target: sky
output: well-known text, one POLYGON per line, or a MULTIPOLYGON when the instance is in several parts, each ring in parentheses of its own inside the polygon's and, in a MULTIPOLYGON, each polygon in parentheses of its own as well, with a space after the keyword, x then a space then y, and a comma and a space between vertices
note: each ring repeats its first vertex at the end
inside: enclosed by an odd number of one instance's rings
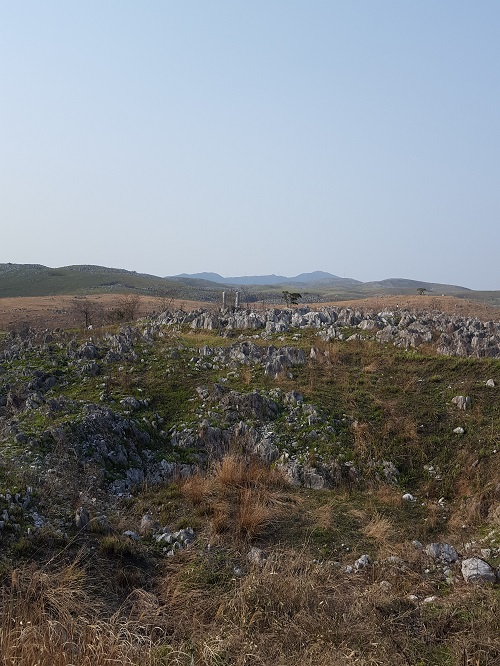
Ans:
POLYGON ((43 0, 0 1, 0 262, 52 265, 97 264, 159 275, 213 271, 225 276, 269 274, 293 275, 318 270, 365 281, 399 277, 500 290, 500 3, 496 0, 203 0, 43 0))

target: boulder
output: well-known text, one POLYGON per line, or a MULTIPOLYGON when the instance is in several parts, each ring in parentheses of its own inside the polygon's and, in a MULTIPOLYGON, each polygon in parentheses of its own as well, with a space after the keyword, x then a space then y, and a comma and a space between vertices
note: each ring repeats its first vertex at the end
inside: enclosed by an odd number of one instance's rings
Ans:
POLYGON ((193 528, 188 527, 178 531, 178 532, 173 535, 176 539, 186 546, 192 543, 196 539, 195 534, 193 528))
POLYGON ((89 342, 84 344, 78 348, 77 353, 78 357, 86 359, 93 360, 98 357, 98 350, 96 346, 89 342))
POLYGON ((444 563, 449 564, 458 561, 458 554, 454 547, 449 544, 445 543, 430 543, 425 549, 425 553, 435 560, 439 560, 444 563))
POLYGON ((127 408, 127 409, 134 410, 134 411, 140 409, 142 403, 132 396, 126 396, 126 397, 120 400, 120 404, 127 408))
POLYGON ((464 396, 460 395, 454 397, 451 402, 456 405, 458 409, 465 410, 471 407, 471 398, 468 396, 464 396))
POLYGON ((316 489, 320 489, 324 488, 326 484, 325 479, 318 471, 315 467, 304 466, 303 471, 303 483, 306 488, 316 489))
POLYGON ((364 554, 357 559, 354 564, 354 567, 357 571, 368 567, 371 563, 371 559, 368 554, 364 554))
POLYGON ((266 463, 270 464, 274 462, 278 459, 279 455, 279 450, 273 442, 271 438, 263 438, 252 447, 252 452, 266 462, 266 463))
POLYGON ((461 567, 463 578, 468 583, 495 583, 497 579, 495 571, 484 559, 474 557, 463 560, 461 567))

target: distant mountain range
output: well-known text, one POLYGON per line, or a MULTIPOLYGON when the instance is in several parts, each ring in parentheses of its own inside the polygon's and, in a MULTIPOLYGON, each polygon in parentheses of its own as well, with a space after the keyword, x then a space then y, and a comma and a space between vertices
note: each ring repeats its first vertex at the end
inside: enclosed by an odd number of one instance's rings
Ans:
POLYGON ((414 294, 421 289, 432 295, 452 295, 500 305, 500 291, 473 291, 465 287, 399 278, 391 278, 379 281, 365 282, 320 271, 304 273, 291 277, 279 275, 262 275, 225 277, 213 272, 208 272, 162 277, 116 268, 90 265, 78 265, 53 268, 37 264, 21 264, 5 263, 0 265, 0 298, 26 296, 53 296, 65 294, 133 293, 195 301, 220 302, 222 290, 230 291, 241 288, 244 303, 261 301, 277 304, 283 303, 282 290, 292 290, 303 294, 303 303, 337 301, 385 295, 414 294))
POLYGON ((191 274, 186 273, 170 277, 170 279, 191 279, 208 281, 229 286, 237 286, 241 285, 250 286, 254 285, 267 286, 283 286, 290 285, 323 288, 335 287, 354 288, 367 288, 393 290, 414 290, 422 288, 428 291, 435 291, 441 293, 447 293, 459 291, 471 291, 467 288, 460 286, 426 282, 400 278, 390 278, 382 281, 364 282, 351 278, 341 277, 322 271, 316 271, 308 273, 302 273, 293 277, 274 275, 223 277, 216 273, 206 272, 191 274))
POLYGON ((280 285, 299 285, 306 284, 311 285, 320 283, 325 286, 350 286, 362 284, 360 281, 349 278, 344 278, 322 271, 316 271, 309 273, 303 273, 293 277, 288 277, 274 274, 270 275, 229 277, 226 278, 216 273, 206 272, 191 274, 186 273, 170 277, 179 278, 199 279, 214 282, 220 284, 236 286, 239 285, 263 285, 267 286, 280 285))

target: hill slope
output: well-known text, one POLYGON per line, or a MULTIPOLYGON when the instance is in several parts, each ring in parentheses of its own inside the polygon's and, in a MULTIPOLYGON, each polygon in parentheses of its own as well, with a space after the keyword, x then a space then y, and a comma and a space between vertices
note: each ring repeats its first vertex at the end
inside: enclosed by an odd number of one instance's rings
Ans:
POLYGON ((92 666, 118 663, 144 666, 246 664, 306 666, 321 664, 462 666, 465 662, 495 666, 500 658, 500 601, 499 440, 500 326, 439 313, 405 311, 376 313, 342 308, 288 311, 272 309, 266 312, 169 311, 136 325, 81 332, 25 332, 0 339, 0 569, 0 650, 5 663, 92 666))
POLYGON ((71 294, 136 292, 148 295, 167 295, 182 298, 189 294, 193 298, 198 290, 208 300, 212 300, 220 289, 213 283, 190 280, 174 280, 120 269, 89 265, 80 265, 52 268, 40 265, 26 264, 0 264, 0 298, 24 296, 45 296, 71 294))
POLYGON ((54 268, 33 264, 0 264, 0 298, 36 296, 51 296, 73 294, 96 294, 133 293, 151 296, 163 296, 194 301, 220 302, 222 290, 233 291, 238 288, 242 291, 242 303, 262 302, 279 305, 283 302, 282 290, 293 290, 303 294, 303 302, 325 302, 394 294, 411 295, 422 287, 428 295, 449 295, 476 300, 496 306, 500 306, 500 291, 479 292, 458 286, 397 278, 365 283, 349 278, 343 278, 320 271, 305 273, 289 278, 282 276, 257 276, 224 278, 214 273, 187 274, 165 278, 120 269, 89 265, 54 268))
POLYGON ((496 573, 500 560, 500 427, 499 382, 500 326, 450 315, 405 311, 376 313, 338 308, 320 311, 264 311, 227 313, 170 311, 134 325, 83 332, 25 332, 0 339, 0 508, 1 522, 0 651, 6 663, 99 666, 113 662, 143 666, 244 664, 429 666, 496 665, 500 657, 500 582, 496 573), (471 583, 481 570, 486 581, 471 583))

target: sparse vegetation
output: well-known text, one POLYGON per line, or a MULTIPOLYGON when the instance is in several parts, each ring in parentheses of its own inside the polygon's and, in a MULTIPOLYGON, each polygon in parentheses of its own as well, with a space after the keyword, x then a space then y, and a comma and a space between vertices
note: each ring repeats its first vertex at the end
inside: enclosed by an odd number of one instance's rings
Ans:
POLYGON ((485 380, 500 377, 499 359, 437 356, 432 341, 414 350, 380 344, 365 334, 347 341, 359 329, 345 324, 342 339, 320 340, 314 327, 256 336, 255 331, 195 330, 188 325, 155 328, 151 320, 137 327, 105 325, 97 331, 19 332, 3 339, 0 379, 0 517, 1 521, 0 655, 4 664, 56 666, 100 666, 104 664, 214 666, 224 664, 397 664, 494 666, 500 661, 500 585, 473 586, 463 581, 459 563, 446 567, 411 543, 449 542, 464 557, 470 552, 500 565, 499 459, 500 412, 497 389, 486 387, 485 380), (460 411, 451 399, 458 394, 472 398, 468 409, 460 411), (75 510, 86 510, 89 521, 75 525, 75 510), (268 371, 267 361, 299 359, 268 371))

